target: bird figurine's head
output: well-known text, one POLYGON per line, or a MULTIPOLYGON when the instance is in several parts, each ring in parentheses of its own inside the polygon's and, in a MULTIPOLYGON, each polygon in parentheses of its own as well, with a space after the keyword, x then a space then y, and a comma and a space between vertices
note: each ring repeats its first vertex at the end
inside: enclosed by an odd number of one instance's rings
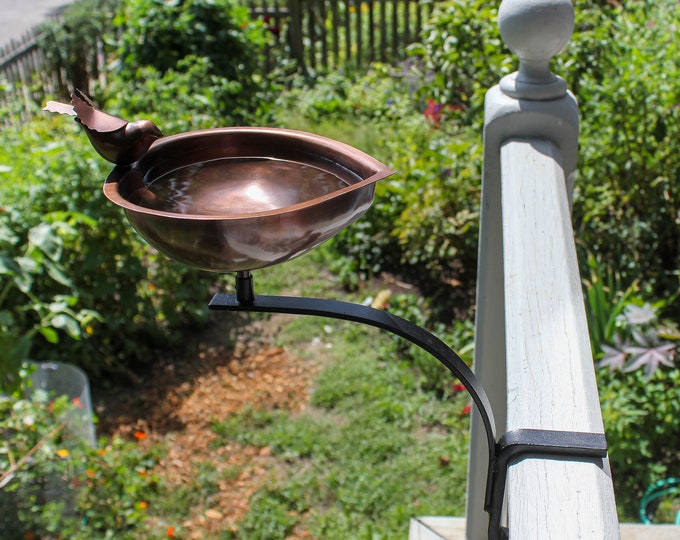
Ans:
POLYGON ((149 148, 154 141, 164 135, 152 121, 142 120, 130 122, 95 109, 91 100, 81 92, 77 90, 71 95, 72 101, 71 105, 49 100, 43 110, 74 116, 77 122, 82 126, 95 150, 104 158, 118 165, 126 165, 136 162, 149 148))

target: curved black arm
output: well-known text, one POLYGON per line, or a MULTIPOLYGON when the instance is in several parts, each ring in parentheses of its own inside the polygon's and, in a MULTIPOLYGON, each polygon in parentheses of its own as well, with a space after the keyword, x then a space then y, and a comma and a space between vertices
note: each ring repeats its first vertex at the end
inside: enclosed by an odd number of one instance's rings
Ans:
POLYGON ((485 428, 490 457, 495 456, 496 430, 490 403, 483 388, 469 367, 451 348, 438 338, 427 331, 404 319, 384 311, 359 304, 326 299, 295 297, 265 296, 253 296, 251 302, 241 303, 236 295, 217 293, 209 304, 210 309, 219 310, 259 312, 318 316, 356 322, 386 330, 407 340, 428 352, 438 360, 465 385, 479 411, 485 428))
POLYGON ((213 310, 279 313, 319 316, 361 323, 388 331, 409 341, 432 355, 463 383, 470 394, 483 422, 488 446, 489 458, 484 508, 489 514, 489 540, 504 540, 508 538, 508 530, 501 525, 501 518, 508 466, 526 456, 543 457, 551 456, 569 459, 580 458, 603 459, 607 453, 606 441, 602 434, 526 429, 522 429, 506 432, 497 443, 496 428, 490 402, 485 391, 471 370, 458 354, 436 336, 407 320, 387 312, 359 304, 326 299, 271 296, 256 296, 253 292, 252 277, 249 272, 241 272, 236 279, 236 295, 217 293, 210 302, 209 308, 213 310))
POLYGON ((493 530, 497 530, 500 519, 500 505, 495 503, 496 499, 493 495, 498 469, 496 434, 496 428, 491 406, 486 392, 467 364, 452 349, 436 336, 407 320, 385 311, 362 305, 348 302, 316 298, 269 296, 254 295, 252 291, 252 276, 248 275, 237 276, 237 295, 217 293, 208 304, 211 310, 239 311, 318 316, 361 323, 388 331, 409 341, 432 355, 465 385, 481 417, 485 431, 489 455, 485 503, 485 509, 490 515, 493 530))

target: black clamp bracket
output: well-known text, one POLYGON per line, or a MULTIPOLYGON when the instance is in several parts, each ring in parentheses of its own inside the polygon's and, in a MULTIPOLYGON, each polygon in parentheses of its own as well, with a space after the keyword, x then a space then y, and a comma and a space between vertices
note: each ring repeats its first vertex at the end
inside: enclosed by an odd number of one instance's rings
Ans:
POLYGON ((509 467, 525 458, 586 459, 604 459, 607 455, 607 446, 605 435, 601 433, 594 433, 531 429, 518 429, 507 432, 501 437, 496 445, 495 455, 490 457, 490 464, 485 503, 485 509, 490 516, 489 540, 507 540, 509 536, 508 529, 501 524, 502 512, 509 467))
POLYGON ((530 429, 511 430, 497 440, 496 429, 490 402, 484 389, 467 364, 446 344, 431 333, 412 323, 388 312, 359 304, 325 299, 297 297, 267 296, 255 296, 253 288, 253 278, 249 271, 236 274, 236 294, 217 293, 209 303, 210 310, 293 314, 319 316, 360 323, 386 330, 411 342, 432 355, 463 383, 470 395, 483 422, 487 440, 489 459, 484 509, 490 515, 489 530, 489 540, 507 540, 509 536, 508 529, 502 526, 502 514, 508 470, 511 465, 525 458, 598 459, 607 457, 607 447, 604 434, 530 429))

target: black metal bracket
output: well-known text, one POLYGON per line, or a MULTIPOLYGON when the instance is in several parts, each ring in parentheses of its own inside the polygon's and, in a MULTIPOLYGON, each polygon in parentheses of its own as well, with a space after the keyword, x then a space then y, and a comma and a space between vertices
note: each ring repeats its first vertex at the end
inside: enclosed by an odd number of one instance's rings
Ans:
POLYGON ((519 429, 506 432, 499 440, 496 446, 495 456, 489 456, 493 462, 489 473, 494 477, 487 482, 485 509, 490 515, 489 540, 505 540, 509 538, 508 529, 501 525, 502 510, 509 467, 525 458, 533 458, 544 459, 549 458, 575 460, 584 459, 604 459, 607 455, 607 444, 604 434, 598 433, 528 429, 519 429))
POLYGON ((520 429, 509 431, 497 440, 495 423, 489 399, 484 389, 467 364, 446 344, 434 335, 409 321, 385 311, 358 304, 334 300, 302 297, 260 296, 254 294, 252 275, 248 272, 239 272, 236 277, 236 295, 217 293, 209 303, 210 310, 273 313, 319 316, 364 324, 386 330, 411 342, 432 355, 463 383, 470 395, 482 420, 487 440, 489 459, 484 509, 490 515, 489 530, 489 540, 504 540, 508 538, 508 531, 501 523, 508 469, 511 465, 527 457, 540 458, 581 459, 605 458, 608 453, 604 434, 530 429, 520 429))

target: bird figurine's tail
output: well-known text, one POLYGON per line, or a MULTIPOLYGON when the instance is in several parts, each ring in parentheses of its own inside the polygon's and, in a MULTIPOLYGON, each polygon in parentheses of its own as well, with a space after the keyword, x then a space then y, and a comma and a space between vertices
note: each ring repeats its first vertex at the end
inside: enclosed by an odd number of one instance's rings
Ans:
POLYGON ((154 141, 163 136, 159 128, 152 122, 148 120, 140 120, 132 123, 96 109, 90 99, 82 92, 77 90, 71 95, 72 105, 54 101, 48 101, 43 110, 50 112, 74 116, 77 122, 82 126, 95 150, 104 158, 118 165, 126 165, 136 162, 149 148, 154 141))

